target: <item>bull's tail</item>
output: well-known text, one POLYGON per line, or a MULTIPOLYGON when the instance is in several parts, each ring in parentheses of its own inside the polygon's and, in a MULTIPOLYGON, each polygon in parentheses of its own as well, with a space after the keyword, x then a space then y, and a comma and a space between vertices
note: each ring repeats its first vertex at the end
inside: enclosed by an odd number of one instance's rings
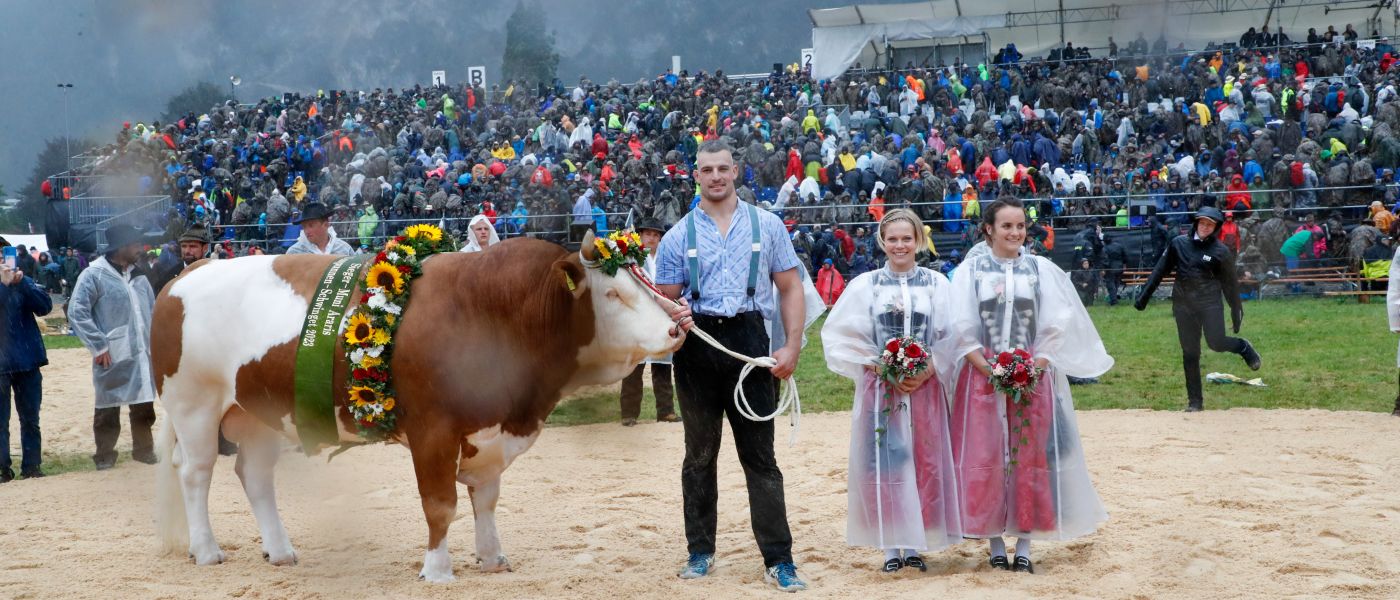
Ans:
POLYGON ((164 416, 157 443, 160 462, 157 466, 157 485, 155 503, 155 520, 162 555, 175 555, 188 551, 189 535, 185 503, 179 473, 179 468, 182 458, 172 419, 168 411, 164 416))

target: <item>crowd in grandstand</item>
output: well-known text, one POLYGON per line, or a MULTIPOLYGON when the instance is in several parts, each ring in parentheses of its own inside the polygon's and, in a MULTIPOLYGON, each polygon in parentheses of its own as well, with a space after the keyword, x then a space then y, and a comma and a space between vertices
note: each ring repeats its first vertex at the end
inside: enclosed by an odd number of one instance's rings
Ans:
POLYGON ((470 218, 484 214, 501 237, 530 235, 563 241, 575 222, 606 231, 646 217, 670 226, 689 210, 697 196, 689 173, 697 146, 706 139, 728 138, 741 165, 740 197, 782 215, 811 273, 828 262, 848 276, 880 265, 870 228, 889 206, 909 206, 938 234, 976 235, 967 224, 997 197, 1026 199, 1037 251, 1053 249, 1056 232, 1079 248, 1072 262, 1109 270, 1103 227, 1150 229, 1149 262, 1200 206, 1217 206, 1228 214, 1221 233, 1250 274, 1279 271, 1295 257, 1359 260, 1391 230, 1400 189, 1393 175, 1400 157, 1395 51, 1383 37, 1361 40, 1348 24, 1343 32, 1309 30, 1305 39, 1252 29, 1236 42, 1194 51, 1139 37, 1121 49, 1113 40, 1101 57, 1069 43, 1043 58, 1025 58, 1012 44, 984 64, 905 65, 897 70, 853 70, 833 80, 814 80, 793 66, 761 78, 727 78, 722 72, 672 73, 633 83, 505 83, 489 87, 445 86, 288 94, 248 104, 228 103, 169 122, 128 123, 78 173, 110 195, 169 195, 174 203, 166 222, 148 225, 173 241, 189 224, 207 224, 220 241, 216 253, 281 252, 298 240, 297 215, 312 201, 328 207, 338 237, 366 250, 410 222, 442 222, 465 240, 470 218), (1305 231, 1308 243, 1285 244, 1305 231))

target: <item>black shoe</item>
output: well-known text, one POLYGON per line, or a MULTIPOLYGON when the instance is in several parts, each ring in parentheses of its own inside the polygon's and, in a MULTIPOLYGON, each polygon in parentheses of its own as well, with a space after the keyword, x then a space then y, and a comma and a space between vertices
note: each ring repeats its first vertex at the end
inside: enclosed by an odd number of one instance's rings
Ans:
POLYGON ((1250 369, 1257 372, 1261 367, 1262 363, 1260 354, 1255 350, 1251 343, 1246 340, 1245 347, 1241 353, 1241 355, 1250 369))
POLYGON ((132 457, 134 461, 149 465, 157 464, 158 460, 154 452, 144 452, 142 453, 133 453, 132 457))
POLYGON ((1188 401, 1188 405, 1184 412, 1190 413, 1203 411, 1203 400, 1199 399, 1193 399, 1188 401))
POLYGON ((918 569, 921 572, 927 572, 927 567, 921 556, 915 555, 904 558, 904 565, 909 567, 918 569))
POLYGON ((1028 557, 1022 556, 1016 556, 1014 564, 1012 568, 1012 572, 1025 572, 1029 574, 1034 574, 1034 571, 1032 562, 1028 557))
POLYGON ((9 468, 4 468, 6 469, 0 470, 0 483, 4 483, 9 482, 15 479, 15 474, 13 470, 9 468))
POLYGON ((881 570, 886 573, 893 573, 903 568, 904 565, 900 558, 893 558, 886 560, 881 570))
POLYGON ((1007 571, 1011 570, 1011 567, 1006 556, 1002 555, 992 556, 989 562, 992 567, 996 569, 1007 570, 1007 571))
POLYGON ((41 478, 46 476, 41 469, 36 467, 37 468, 26 470, 22 470, 21 475, 24 479, 30 479, 41 478))

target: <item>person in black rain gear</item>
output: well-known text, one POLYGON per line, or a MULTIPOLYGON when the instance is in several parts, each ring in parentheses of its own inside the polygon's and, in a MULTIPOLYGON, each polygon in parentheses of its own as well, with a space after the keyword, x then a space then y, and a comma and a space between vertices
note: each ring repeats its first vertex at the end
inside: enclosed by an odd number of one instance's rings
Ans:
POLYGON ((1223 213, 1213 207, 1203 207, 1195 214, 1195 225, 1191 233, 1178 236, 1171 241, 1135 303, 1137 310, 1144 310, 1154 291, 1164 278, 1176 274, 1172 292, 1173 310, 1183 355, 1183 363, 1188 399, 1187 412, 1203 411, 1203 402, 1200 369, 1200 340, 1203 332, 1210 350, 1217 352, 1228 352, 1240 354, 1251 370, 1259 370, 1262 358, 1246 339, 1227 337, 1224 326, 1222 297, 1230 306, 1233 332, 1238 334, 1243 320, 1243 310, 1234 265, 1234 256, 1216 236, 1216 230, 1224 221, 1223 213))

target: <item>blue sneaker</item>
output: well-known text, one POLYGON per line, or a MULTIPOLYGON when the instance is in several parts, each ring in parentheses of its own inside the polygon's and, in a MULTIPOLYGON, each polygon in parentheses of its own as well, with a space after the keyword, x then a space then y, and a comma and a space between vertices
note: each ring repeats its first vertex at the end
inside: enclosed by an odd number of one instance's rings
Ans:
POLYGON ((696 579, 708 576, 714 567, 715 559, 713 553, 694 553, 690 554, 686 564, 678 574, 681 579, 696 579))
POLYGON ((795 565, 790 562, 777 564, 765 570, 764 581, 776 587, 779 591, 794 592, 808 589, 806 583, 797 575, 795 565))

